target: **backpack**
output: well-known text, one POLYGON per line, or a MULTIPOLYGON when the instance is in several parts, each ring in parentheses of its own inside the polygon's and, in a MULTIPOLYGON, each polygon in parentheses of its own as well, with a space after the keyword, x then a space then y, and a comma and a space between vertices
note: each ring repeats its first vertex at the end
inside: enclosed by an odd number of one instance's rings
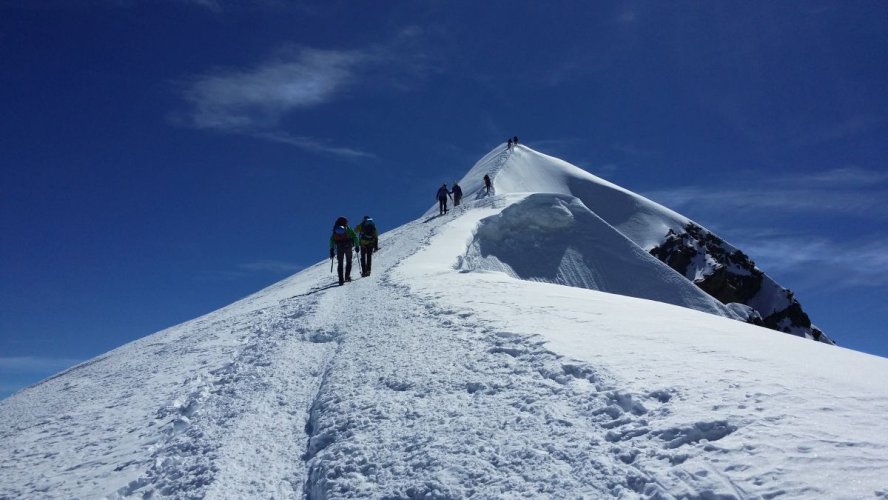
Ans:
POLYGON ((333 230, 333 239, 338 243, 349 242, 351 239, 349 235, 346 227, 342 225, 336 225, 333 230))
POLYGON ((377 231, 375 223, 372 219, 368 219, 362 222, 361 239, 363 240, 370 241, 374 239, 377 235, 377 231))

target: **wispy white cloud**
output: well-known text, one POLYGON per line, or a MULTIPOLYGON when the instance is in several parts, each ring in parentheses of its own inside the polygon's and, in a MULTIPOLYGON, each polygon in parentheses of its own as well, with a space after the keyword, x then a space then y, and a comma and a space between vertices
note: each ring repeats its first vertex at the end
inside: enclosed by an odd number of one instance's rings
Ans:
POLYGON ((196 277, 201 280, 218 281, 225 281, 238 280, 250 276, 258 274, 274 274, 295 273, 305 268, 295 263, 282 261, 268 260, 257 261, 239 264, 233 269, 209 271, 203 271, 196 277))
POLYGON ((888 207, 883 201, 888 198, 888 173, 856 167, 847 167, 828 171, 790 177, 774 178, 766 182, 751 182, 747 180, 737 180, 734 186, 693 186, 647 191, 645 195, 658 202, 675 209, 694 207, 700 212, 751 211, 775 211, 842 214, 879 219, 888 217, 888 207))
POLYGON ((251 132, 247 135, 274 142, 278 142, 295 146, 301 149, 312 152, 337 156, 344 158, 359 159, 376 158, 375 154, 346 147, 331 145, 314 138, 301 136, 295 136, 282 132, 251 132))
POLYGON ((840 242, 818 237, 806 237, 798 235, 778 236, 772 234, 767 237, 756 237, 745 240, 738 241, 738 247, 753 258, 765 272, 787 274, 791 273, 803 277, 809 286, 852 287, 881 287, 888 286, 888 239, 873 239, 866 241, 840 242))
POLYGON ((188 112, 173 117, 174 121, 196 128, 224 133, 244 135, 264 140, 286 144, 314 153, 326 154, 346 159, 373 158, 373 154, 351 148, 333 145, 311 137, 294 135, 280 128, 281 119, 293 112, 326 104, 345 95, 359 80, 359 71, 379 60, 379 55, 370 52, 323 50, 301 47, 287 47, 278 51, 274 57, 249 69, 219 69, 179 81, 182 96, 190 104, 188 112))
POLYGON ((690 214, 704 214, 710 227, 731 227, 722 236, 731 235, 731 243, 745 252, 766 272, 773 276, 792 277, 791 282, 811 288, 824 287, 888 287, 888 232, 880 229, 888 215, 884 200, 888 198, 888 173, 857 167, 845 167, 806 175, 775 177, 753 181, 736 179, 730 186, 691 186, 647 192, 646 196, 671 208, 690 214), (846 240, 836 240, 836 231, 812 229, 816 226, 808 222, 803 229, 795 224, 781 227, 781 220, 812 220, 827 217, 834 222, 835 216, 850 217, 874 228, 864 233, 856 232, 846 240))
POLYGON ((730 186, 691 186, 647 192, 646 196, 671 208, 688 213, 704 214, 713 226, 731 227, 731 243, 746 252, 767 274, 785 276, 792 275, 792 282, 812 288, 825 286, 838 287, 888 287, 888 232, 879 229, 888 214, 884 200, 888 198, 888 172, 850 166, 803 175, 772 177, 755 181, 735 179, 730 186), (827 232, 790 226, 781 227, 775 214, 790 215, 786 220, 825 217, 853 217, 860 221, 867 221, 875 229, 863 235, 859 232, 845 240, 837 240, 827 232), (753 224, 753 228, 737 228, 741 226, 753 224))
POLYGON ((430 63, 420 49, 423 32, 419 27, 409 26, 394 34, 391 42, 358 50, 327 50, 291 45, 280 48, 271 58, 249 68, 221 68, 183 78, 176 82, 180 95, 188 105, 186 110, 169 116, 174 123, 200 129, 224 133, 244 135, 264 140, 291 145, 309 152, 332 155, 347 159, 374 158, 374 154, 352 148, 333 145, 327 141, 292 132, 281 124, 284 119, 304 110, 351 98, 358 91, 406 91, 416 81, 433 72, 435 65, 430 63))
POLYGON ((693 206, 705 211, 738 210, 742 211, 775 210, 799 212, 825 212, 878 217, 885 217, 888 213, 888 209, 882 201, 888 194, 884 192, 876 196, 862 196, 858 193, 844 192, 833 192, 795 188, 761 188, 715 189, 695 187, 648 191, 645 195, 658 202, 675 209, 693 206))
POLYGON ((273 272, 277 273, 282 272, 295 272, 301 270, 303 267, 291 262, 268 260, 263 260, 254 262, 242 264, 238 267, 247 271, 256 272, 273 272))
POLYGON ((83 361, 79 359, 26 356, 19 357, 0 357, 0 373, 11 374, 46 373, 53 373, 73 366, 83 361))
POLYGON ((848 166, 801 177, 800 180, 813 184, 825 185, 829 187, 841 186, 844 187, 871 187, 888 184, 888 171, 880 171, 870 170, 855 166, 848 166))
POLYGON ((182 95, 192 106, 187 122, 194 127, 233 132, 251 131, 276 126, 285 114, 297 109, 313 107, 330 101, 354 84, 356 69, 371 57, 366 54, 356 51, 334 51, 303 48, 289 48, 282 51, 274 58, 248 70, 224 69, 186 79, 183 85, 182 95))

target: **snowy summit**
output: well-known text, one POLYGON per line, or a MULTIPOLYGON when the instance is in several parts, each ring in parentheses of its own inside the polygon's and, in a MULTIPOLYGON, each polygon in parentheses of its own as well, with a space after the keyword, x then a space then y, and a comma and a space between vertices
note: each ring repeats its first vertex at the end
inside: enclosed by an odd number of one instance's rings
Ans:
POLYGON ((792 294, 758 269, 746 255, 682 215, 565 162, 524 147, 501 145, 485 156, 461 180, 463 203, 440 216, 437 204, 416 220, 380 235, 371 275, 339 286, 325 261, 218 311, 135 341, 34 385, 0 402, 0 498, 361 498, 792 497, 888 497, 888 360, 835 346, 810 320, 792 294))

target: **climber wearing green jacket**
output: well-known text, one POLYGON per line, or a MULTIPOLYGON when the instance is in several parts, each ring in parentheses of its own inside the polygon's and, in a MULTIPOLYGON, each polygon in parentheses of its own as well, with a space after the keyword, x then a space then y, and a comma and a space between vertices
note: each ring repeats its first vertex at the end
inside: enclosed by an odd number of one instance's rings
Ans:
POLYGON ((364 277, 370 276, 372 264, 372 254, 378 250, 378 234, 375 222, 370 216, 364 216, 363 221, 356 226, 354 231, 359 235, 360 245, 360 256, 361 276, 364 277))
POLYGON ((353 255, 352 248, 355 252, 359 252, 359 241, 357 235, 349 226, 348 221, 345 217, 339 217, 335 222, 330 240, 330 258, 337 257, 339 286, 351 281, 351 272, 353 255), (343 260, 346 259, 344 274, 343 271, 343 260))

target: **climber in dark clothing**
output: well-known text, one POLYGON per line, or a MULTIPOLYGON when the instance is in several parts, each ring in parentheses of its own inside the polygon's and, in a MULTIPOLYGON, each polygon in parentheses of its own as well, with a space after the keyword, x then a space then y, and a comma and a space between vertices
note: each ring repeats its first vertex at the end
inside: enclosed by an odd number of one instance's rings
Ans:
POLYGON ((359 238, 360 242, 360 257, 361 273, 362 277, 370 276, 372 264, 372 254, 378 250, 378 234, 375 222, 370 216, 364 216, 364 220, 355 227, 355 231, 359 238))
POLYGON ((485 174, 484 179, 485 186, 486 190, 486 193, 488 194, 490 193, 491 185, 491 180, 489 176, 485 174))
POLYGON ((455 181, 453 184, 452 191, 453 197, 454 207, 459 206, 462 196, 462 191, 459 185, 455 181))
POLYGON ((443 215, 447 213, 447 200, 450 196, 450 192, 447 187, 445 182, 437 192, 436 196, 439 202, 439 215, 443 215))
POLYGON ((345 217, 339 217, 335 222, 332 234, 330 238, 330 259, 336 256, 338 263, 338 272, 339 286, 351 281, 350 271, 351 273, 353 255, 352 251, 353 247, 355 252, 359 251, 359 241, 357 235, 349 226, 348 221, 345 217), (345 268, 343 271, 343 261, 345 260, 345 268))

